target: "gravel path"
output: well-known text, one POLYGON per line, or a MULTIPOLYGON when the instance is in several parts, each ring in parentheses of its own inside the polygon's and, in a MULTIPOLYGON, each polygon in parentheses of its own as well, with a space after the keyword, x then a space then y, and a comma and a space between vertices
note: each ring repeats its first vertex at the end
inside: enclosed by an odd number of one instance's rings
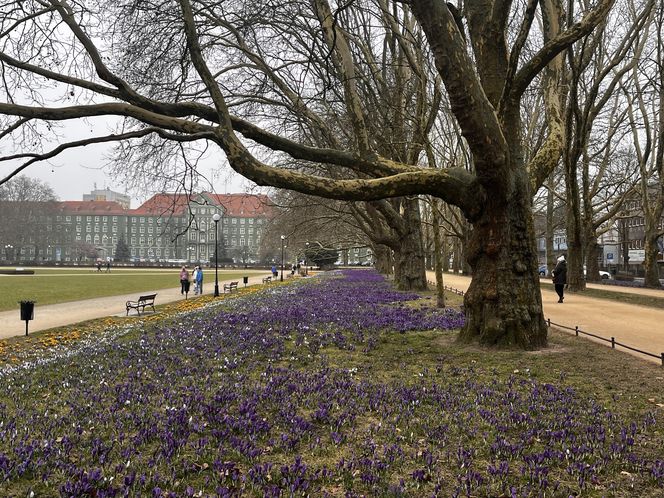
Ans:
MULTIPOLYGON (((580 329, 609 339, 613 336, 617 342, 658 355, 664 352, 664 309, 627 304, 611 300, 591 298, 579 294, 565 293, 565 301, 561 304, 557 303, 557 296, 551 286, 542 286, 542 296, 545 319, 550 319, 553 323, 572 328, 576 326, 580 329)), ((589 287, 620 292, 640 293, 664 297, 664 290, 642 289, 627 288, 590 284, 589 287)), ((470 283, 470 277, 446 273, 443 278, 445 285, 466 291, 470 283)), ((617 348, 649 361, 661 364, 661 359, 654 358, 621 348, 617 348)), ((429 271, 427 275, 430 281, 435 282, 435 274, 429 271)), ((608 343, 586 336, 583 337, 603 344, 610 347, 608 343)))

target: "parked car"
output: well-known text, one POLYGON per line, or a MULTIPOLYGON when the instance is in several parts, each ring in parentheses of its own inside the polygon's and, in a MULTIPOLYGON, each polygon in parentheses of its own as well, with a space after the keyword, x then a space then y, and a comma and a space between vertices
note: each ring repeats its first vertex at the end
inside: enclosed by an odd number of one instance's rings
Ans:
POLYGON ((548 275, 548 269, 546 264, 539 266, 538 272, 539 272, 540 277, 544 277, 548 275))
MULTIPOLYGON (((601 279, 610 279, 612 278, 611 274, 607 271, 599 270, 599 274, 601 279)), ((584 273, 584 279, 586 276, 586 268, 585 264, 583 269, 584 273)))

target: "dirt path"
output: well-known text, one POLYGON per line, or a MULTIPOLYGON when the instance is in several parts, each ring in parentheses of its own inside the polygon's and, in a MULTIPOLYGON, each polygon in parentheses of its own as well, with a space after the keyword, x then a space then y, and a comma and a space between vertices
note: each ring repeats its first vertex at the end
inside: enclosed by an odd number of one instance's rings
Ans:
MULTIPOLYGON (((125 316, 126 312, 125 304, 127 300, 136 300, 140 294, 149 294, 157 291, 156 305, 182 300, 184 296, 180 295, 180 287, 169 288, 130 294, 97 298, 79 301, 40 306, 35 307, 34 320, 29 322, 29 331, 34 332, 108 316, 125 316)), ((20 321, 20 313, 18 309, 0 312, 0 339, 25 334, 25 322, 20 321)), ((271 274, 267 272, 249 277, 248 285, 262 285, 262 278, 271 274)), ((204 285, 204 295, 211 295, 214 291, 214 280, 210 282, 206 281, 204 285)), ((223 284, 232 280, 219 280, 219 292, 223 293, 223 284)), ((192 291, 188 298, 194 298, 192 291)), ((129 314, 135 314, 134 310, 129 314)))
MULTIPOLYGON (((664 310, 641 306, 620 303, 612 300, 591 298, 581 295, 566 293, 564 304, 557 304, 557 296, 551 286, 542 288, 542 297, 545 319, 549 319, 554 323, 572 328, 576 326, 580 329, 609 339, 613 336, 617 342, 658 355, 664 351, 664 310)), ((445 273, 443 279, 445 285, 465 291, 470 284, 470 277, 445 273)), ((661 365, 661 360, 632 352, 630 353, 661 365)), ((430 281, 435 282, 435 274, 429 271, 427 275, 430 281)), ((587 336, 582 337, 596 341, 610 347, 608 343, 591 338, 587 336)), ((593 285, 595 287, 608 290, 613 288, 609 286, 593 285)), ((645 290, 643 291, 659 292, 664 298, 664 291, 645 290)), ((616 291, 624 291, 624 288, 615 288, 616 291)), ((629 289, 634 292, 639 289, 629 289)))

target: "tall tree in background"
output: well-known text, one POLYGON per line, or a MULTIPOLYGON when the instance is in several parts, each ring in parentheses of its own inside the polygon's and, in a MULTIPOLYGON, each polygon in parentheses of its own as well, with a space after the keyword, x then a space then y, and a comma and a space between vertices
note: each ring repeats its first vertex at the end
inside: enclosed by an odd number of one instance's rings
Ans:
MULTIPOLYGON (((267 116, 244 119, 238 115, 247 92, 227 91, 229 84, 252 80, 252 63, 222 42, 224 34, 233 29, 244 29, 248 19, 267 16, 273 20, 272 31, 279 31, 281 23, 308 15, 314 42, 307 54, 290 52, 288 42, 262 44, 272 71, 301 72, 302 83, 294 105, 307 101, 310 95, 324 95, 331 89, 307 72, 312 58, 330 59, 332 51, 346 70, 343 37, 335 38, 341 17, 323 0, 307 3, 166 1, 156 10, 141 2, 118 1, 100 4, 95 11, 61 0, 17 1, 5 3, 7 15, 0 21, 0 61, 4 63, 5 102, 0 103, 0 113, 6 115, 0 134, 4 139, 24 137, 33 132, 53 133, 41 123, 104 115, 125 117, 123 128, 116 133, 61 145, 54 150, 22 152, 25 161, 15 171, 68 148, 96 142, 127 141, 151 135, 171 143, 185 144, 201 140, 218 146, 233 170, 258 183, 326 197, 348 200, 368 200, 429 194, 456 205, 473 226, 468 246, 468 260, 473 269, 473 280, 465 298, 466 324, 460 337, 490 345, 515 345, 530 349, 546 345, 546 328, 542 313, 531 205, 534 169, 543 180, 559 160, 560 138, 551 134, 550 148, 543 148, 528 165, 524 160, 520 118, 522 96, 546 65, 577 40, 591 32, 606 17, 614 0, 601 0, 527 57, 521 52, 529 37, 539 1, 529 1, 525 7, 512 5, 510 0, 496 0, 490 9, 484 0, 467 0, 464 10, 468 34, 462 32, 456 10, 437 0, 413 0, 402 3, 404 12, 412 12, 426 38, 426 56, 432 58, 471 156, 474 170, 422 168, 417 161, 383 155, 367 133, 361 96, 348 77, 342 81, 346 118, 343 125, 354 132, 347 138, 352 147, 328 147, 301 138, 296 128, 263 129, 267 116), (18 87, 38 89, 49 83, 81 96, 77 104, 49 108, 36 93, 31 106, 14 103, 30 101, 29 97, 13 98, 18 87), (322 164, 336 175, 323 176, 285 168, 283 160, 264 152, 275 152, 300 161, 322 164), (517 26, 516 33, 508 33, 509 26, 517 26)), ((377 7, 371 2, 357 2, 344 6, 351 15, 377 7)), ((319 99, 321 120, 328 100, 319 99)), ((411 135, 414 151, 422 148, 411 135)), ((553 1, 540 3, 543 13, 553 1)))
MULTIPOLYGON (((12 256, 17 260, 22 252, 30 247, 34 248, 33 259, 38 260, 40 255, 57 236, 45 223, 45 217, 53 213, 54 202, 56 197, 51 187, 42 181, 20 175, 5 183, 0 185, 0 239, 0 244, 12 246, 12 256)), ((27 255, 22 258, 27 260, 27 255)))

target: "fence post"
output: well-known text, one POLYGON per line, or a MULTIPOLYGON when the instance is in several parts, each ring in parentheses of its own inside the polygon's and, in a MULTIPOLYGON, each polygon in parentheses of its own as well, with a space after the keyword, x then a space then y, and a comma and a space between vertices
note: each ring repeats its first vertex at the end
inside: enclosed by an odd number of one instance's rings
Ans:
POLYGON ((579 330, 578 326, 575 326, 575 332, 577 338, 579 335, 579 330))
POLYGON ((611 343, 612 349, 615 349, 615 338, 613 337, 611 337, 611 343))

